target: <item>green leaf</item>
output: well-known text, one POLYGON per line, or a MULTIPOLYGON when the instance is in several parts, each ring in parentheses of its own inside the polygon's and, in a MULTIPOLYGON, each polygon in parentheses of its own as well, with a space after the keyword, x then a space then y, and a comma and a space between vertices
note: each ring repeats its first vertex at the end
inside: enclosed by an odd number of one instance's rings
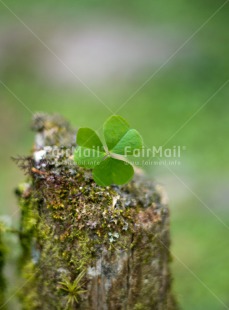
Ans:
POLYGON ((109 157, 104 160, 97 166, 94 168, 93 173, 93 177, 96 183, 102 186, 107 186, 113 184, 121 185, 126 183, 132 178, 134 174, 134 170, 132 166, 128 163, 124 161, 120 160, 110 157, 109 157))
POLYGON ((122 117, 118 116, 112 116, 104 123, 103 130, 105 139, 108 149, 108 150, 112 150, 121 139, 127 132, 130 128, 129 125, 122 117))
POLYGON ((109 152, 104 148, 102 143, 96 132, 89 128, 80 128, 77 135, 77 147, 74 155, 74 159, 78 165, 87 168, 93 168, 93 176, 96 183, 103 186, 107 186, 113 184, 121 185, 126 183, 133 177, 134 171, 132 165, 122 160, 112 157, 112 153, 122 155, 135 155, 134 150, 140 150, 143 144, 141 136, 135 129, 131 129, 128 123, 121 117, 116 115, 109 118, 105 123, 103 127, 104 135, 107 146, 109 152))
POLYGON ((115 146, 112 150, 112 152, 117 154, 124 155, 132 155, 135 149, 141 149, 143 145, 142 137, 140 135, 138 131, 134 129, 130 129, 120 140, 115 146))
POLYGON ((92 149, 81 147, 80 146, 76 148, 74 155, 74 159, 78 166, 84 167, 90 169, 91 169, 98 165, 103 159, 106 155, 106 153, 104 152, 100 152, 94 149, 92 149))
POLYGON ((112 116, 105 122, 103 130, 104 130, 104 135, 107 145, 108 149, 110 152, 122 155, 126 154, 127 149, 128 150, 128 154, 126 155, 132 155, 135 148, 136 149, 141 149, 143 144, 142 139, 140 135, 137 130, 133 129, 130 129, 130 128, 128 124, 122 117, 118 116, 112 116))
POLYGON ((97 165, 102 161, 106 154, 102 143, 97 134, 92 129, 88 128, 81 128, 78 130, 77 137, 77 147, 74 154, 74 159, 77 164, 82 167, 89 168, 93 168, 97 165))
POLYGON ((100 139, 94 130, 93 130, 89 128, 80 128, 77 133, 77 145, 79 146, 86 147, 91 149, 96 147, 96 148, 98 147, 100 151, 104 151, 103 145, 100 139))

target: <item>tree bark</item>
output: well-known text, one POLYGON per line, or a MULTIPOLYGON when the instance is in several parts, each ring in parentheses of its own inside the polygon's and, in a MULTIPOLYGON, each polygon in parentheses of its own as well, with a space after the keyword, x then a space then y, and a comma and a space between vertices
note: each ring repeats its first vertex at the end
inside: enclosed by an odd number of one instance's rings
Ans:
POLYGON ((20 160, 20 166, 27 172, 27 181, 19 186, 17 191, 21 209, 21 224, 20 237, 23 253, 21 260, 21 271, 24 278, 28 281, 21 294, 22 307, 26 310, 78 309, 103 310, 146 310, 150 309, 161 310, 176 310, 177 306, 171 290, 172 279, 169 267, 170 255, 169 215, 166 196, 162 189, 158 184, 147 181, 140 175, 136 175, 135 179, 125 186, 112 186, 104 188, 96 185, 91 176, 91 172, 78 167, 73 161, 70 149, 75 146, 75 133, 66 122, 59 117, 40 114, 33 119, 33 128, 36 132, 35 144, 32 156, 20 160))

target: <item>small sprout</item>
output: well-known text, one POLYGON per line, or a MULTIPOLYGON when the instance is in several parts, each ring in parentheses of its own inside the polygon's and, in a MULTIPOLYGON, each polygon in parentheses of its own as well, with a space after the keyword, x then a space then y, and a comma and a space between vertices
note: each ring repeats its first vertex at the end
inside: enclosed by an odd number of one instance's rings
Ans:
POLYGON ((67 295, 67 299, 66 310, 70 308, 71 309, 73 308, 74 304, 78 304, 80 295, 81 295, 87 292, 87 291, 82 289, 82 287, 84 284, 85 283, 81 283, 81 281, 85 275, 86 271, 84 269, 76 278, 73 282, 69 281, 66 277, 62 282, 57 283, 59 284, 59 289, 64 291, 67 295))
POLYGON ((103 130, 106 146, 104 146, 95 131, 89 128, 80 128, 77 135, 77 147, 74 156, 74 160, 78 165, 89 169, 93 169, 93 178, 98 185, 104 186, 108 186, 112 184, 121 185, 126 183, 131 180, 134 174, 133 166, 125 160, 118 159, 117 157, 130 155, 134 155, 134 151, 142 149, 143 141, 142 143, 142 138, 136 129, 131 129, 128 123, 121 116, 117 116, 112 116, 104 123, 103 130))

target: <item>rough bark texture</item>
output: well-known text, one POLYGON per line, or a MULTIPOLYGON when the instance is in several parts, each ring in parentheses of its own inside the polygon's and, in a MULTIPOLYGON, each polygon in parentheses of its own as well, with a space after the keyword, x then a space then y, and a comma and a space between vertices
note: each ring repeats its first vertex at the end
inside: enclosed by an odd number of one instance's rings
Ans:
POLYGON ((21 160, 20 164, 27 173, 27 181, 20 185, 17 190, 21 209, 21 226, 20 237, 23 253, 21 260, 21 271, 24 278, 28 281, 20 295, 23 309, 28 310, 38 309, 47 310, 65 309, 144 310, 173 310, 177 309, 171 290, 171 276, 169 268, 170 255, 169 216, 166 199, 160 186, 156 184, 146 181, 139 175, 129 184, 122 186, 101 187, 95 184, 91 176, 91 172, 78 167, 74 164, 69 147, 74 146, 75 134, 66 122, 57 117, 39 114, 34 118, 33 127, 37 133, 33 156, 21 160))

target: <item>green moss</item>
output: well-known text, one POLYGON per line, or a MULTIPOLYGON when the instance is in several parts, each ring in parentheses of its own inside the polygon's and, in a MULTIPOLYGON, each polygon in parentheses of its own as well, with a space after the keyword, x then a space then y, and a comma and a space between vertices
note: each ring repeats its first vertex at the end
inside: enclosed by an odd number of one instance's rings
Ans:
POLYGON ((35 238, 36 232, 35 228, 37 224, 39 215, 38 214, 38 200, 35 195, 32 191, 32 184, 30 183, 30 179, 28 179, 27 182, 19 184, 18 188, 16 189, 16 193, 18 197, 20 206, 21 216, 19 234, 20 241, 22 249, 22 255, 19 262, 19 266, 21 266, 27 262, 31 260, 32 254, 32 247, 33 239, 35 238))
POLYGON ((143 304, 139 303, 138 303, 134 306, 134 310, 147 310, 143 304))

